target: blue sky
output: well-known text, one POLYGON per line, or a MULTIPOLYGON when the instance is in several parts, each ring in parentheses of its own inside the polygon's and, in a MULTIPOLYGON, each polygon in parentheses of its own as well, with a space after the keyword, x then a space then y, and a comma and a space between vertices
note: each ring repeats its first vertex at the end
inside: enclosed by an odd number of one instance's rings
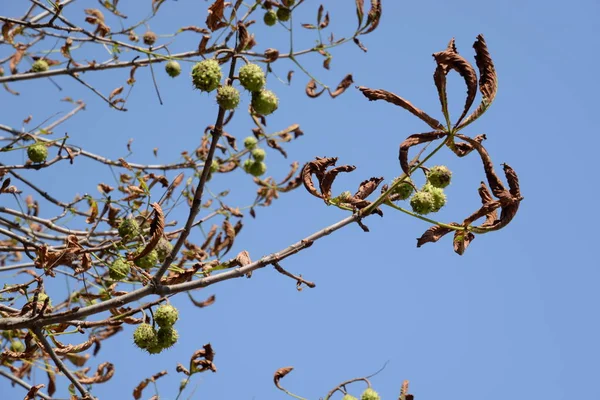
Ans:
MULTIPOLYGON (((600 399, 596 380, 600 327, 595 317, 600 295, 596 287, 600 276, 596 252, 595 148, 600 144, 592 119, 598 103, 597 63, 598 2, 583 0, 569 3, 534 1, 433 1, 405 2, 384 0, 380 27, 362 40, 370 51, 365 55, 352 44, 334 49, 330 72, 320 68, 321 57, 311 55, 300 61, 320 78, 335 87, 345 73, 353 73, 355 84, 394 91, 437 118, 442 118, 432 76, 435 66, 431 54, 444 48, 454 36, 460 53, 473 62, 472 44, 478 33, 484 34, 498 72, 499 88, 495 103, 484 116, 463 132, 468 135, 487 134, 486 145, 498 169, 504 161, 519 173, 524 200, 515 220, 503 231, 477 237, 463 257, 453 254, 450 237, 417 249, 414 242, 429 225, 391 210, 365 221, 372 232, 366 234, 357 226, 349 226, 282 263, 285 268, 317 283, 317 288, 296 292, 294 282, 268 268, 255 273, 252 278, 230 281, 193 293, 197 300, 215 293, 218 301, 211 307, 197 310, 183 294, 172 301, 181 310, 180 341, 173 350, 151 357, 133 348, 129 332, 105 342, 95 362, 115 361, 117 373, 108 383, 95 386, 94 393, 101 398, 128 398, 138 381, 165 368, 170 372, 158 382, 162 399, 174 399, 181 376, 175 372, 176 362, 186 364, 190 354, 209 341, 215 349, 218 374, 194 375, 195 398, 278 399, 287 397, 273 387, 272 374, 280 367, 291 365, 296 369, 282 381, 293 393, 315 400, 343 380, 374 373, 387 362, 385 369, 371 380, 384 399, 396 398, 403 379, 411 380, 411 390, 419 400, 450 398, 498 400, 507 398, 600 399)), ((173 80, 156 70, 164 105, 158 105, 148 69, 137 71, 137 84, 129 97, 127 114, 114 111, 75 82, 57 76, 62 92, 47 80, 11 84, 21 95, 0 94, 2 123, 18 128, 30 113, 35 124, 70 107, 57 101, 66 96, 85 99, 88 108, 57 130, 56 136, 68 132, 73 143, 115 159, 126 155, 126 142, 133 137, 133 162, 153 162, 152 148, 159 146, 160 161, 177 161, 181 150, 194 150, 206 125, 214 123, 217 108, 212 97, 192 90, 187 75, 191 64, 185 64, 182 76, 173 80)), ((401 173, 397 159, 398 144, 408 135, 429 130, 423 122, 394 105, 368 101, 354 88, 336 99, 308 99, 303 92, 308 78, 290 63, 278 62, 273 69, 282 77, 292 68, 296 70, 290 87, 269 77, 268 86, 280 96, 280 108, 268 121, 273 131, 298 122, 306 134, 288 147, 290 159, 268 152, 269 171, 284 176, 292 159, 305 162, 316 156, 338 156, 340 164, 355 164, 358 170, 336 181, 334 191, 354 190, 362 179, 383 175, 388 181, 401 173)), ((346 216, 299 188, 259 212, 256 221, 248 219, 233 251, 248 250, 253 260, 278 250, 346 216)), ((485 175, 475 154, 460 160, 445 151, 431 165, 446 164, 454 171, 454 183, 447 189, 448 205, 438 216, 445 221, 461 220, 479 204, 476 188, 485 175)), ((78 158, 75 166, 62 165, 27 176, 47 184, 66 201, 76 193, 95 193, 98 181, 114 184, 109 170, 78 158)), ((167 34, 182 26, 203 24, 207 2, 183 0, 165 2, 161 17, 149 24, 154 31, 167 34)), ((328 5, 336 38, 352 34, 356 21, 353 1, 335 1, 328 5)), ((230 203, 244 205, 254 197, 254 187, 246 175, 235 173, 210 187, 213 191, 231 187, 230 203)), ((287 37, 282 27, 266 29, 259 23, 255 28, 259 51, 271 46, 286 51, 287 37)), ((128 70, 88 74, 84 78, 107 93, 127 80, 128 70)), ((461 110, 466 89, 456 73, 449 76, 449 97, 453 116, 461 110)), ((226 130, 242 140, 253 126, 242 111, 226 130)), ((294 22, 313 22, 319 2, 305 1, 294 22)), ((175 52, 196 47, 198 36, 190 34, 179 37, 170 49, 175 52)), ((313 45, 313 32, 297 30, 297 49, 313 45)), ((0 380, 0 393, 20 399, 25 393, 0 380)), ((5 4, 2 15, 21 16, 22 4, 5 4)), ((184 222, 185 207, 172 217, 184 222)), ((88 58, 105 59, 107 54, 89 53, 88 58)), ((200 243, 202 236, 198 230, 190 237, 200 243)), ((46 382, 46 376, 38 373, 36 382, 46 382)))

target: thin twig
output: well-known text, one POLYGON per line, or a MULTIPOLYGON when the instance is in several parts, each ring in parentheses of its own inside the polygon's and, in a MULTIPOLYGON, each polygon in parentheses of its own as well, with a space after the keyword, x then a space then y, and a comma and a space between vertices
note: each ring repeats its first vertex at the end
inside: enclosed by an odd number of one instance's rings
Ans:
MULTIPOLYGON (((27 390, 30 390, 32 386, 21 379, 7 372, 2 369, 0 369, 0 375, 1 375, 7 378, 13 382, 19 385, 27 390)), ((38 391, 36 395, 45 400, 57 400, 59 399, 54 399, 46 394, 42 392, 38 391)))
POLYGON ((277 271, 284 275, 296 280, 298 283, 298 285, 302 284, 302 283, 311 288, 313 288, 316 286, 314 282, 307 281, 300 276, 293 275, 293 274, 287 271, 280 266, 278 262, 275 262, 272 264, 277 271))

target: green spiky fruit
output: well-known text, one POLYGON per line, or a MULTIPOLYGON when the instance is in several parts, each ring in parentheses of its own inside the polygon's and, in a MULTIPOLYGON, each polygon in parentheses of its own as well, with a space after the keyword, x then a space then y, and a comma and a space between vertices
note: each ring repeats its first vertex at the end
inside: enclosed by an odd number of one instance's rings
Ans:
POLYGON ((430 184, 426 184, 421 190, 432 194, 434 202, 433 205, 432 212, 438 212, 446 203, 446 196, 443 189, 435 187, 430 184))
POLYGON ((341 399, 344 400, 358 400, 357 398, 351 395, 347 394, 341 399))
POLYGON ((45 144, 40 142, 36 142, 27 148, 27 153, 28 157, 31 161, 35 163, 39 163, 43 162, 47 159, 48 153, 47 148, 45 144))
POLYGON ((256 161, 262 161, 265 159, 266 155, 266 153, 264 149, 258 148, 256 148, 252 150, 251 155, 254 159, 256 161))
POLYGON ((267 170, 267 166, 264 162, 254 161, 253 161, 251 165, 248 167, 247 172, 256 177, 257 177, 261 176, 265 174, 267 170))
POLYGON ((361 400, 380 400, 380 397, 378 393, 371 388, 367 388, 361 395, 361 400))
POLYGON ((130 263, 123 259, 119 258, 112 263, 109 268, 109 277, 116 281, 120 281, 124 279, 129 275, 130 271, 130 263))
POLYGON ((165 238, 164 237, 159 240, 159 241, 155 249, 157 253, 159 262, 163 262, 166 258, 171 252, 173 248, 172 244, 165 238))
POLYGON ((154 32, 150 31, 148 31, 144 33, 143 38, 143 42, 147 45, 151 46, 152 45, 156 42, 157 38, 157 36, 154 32))
POLYGON ((125 241, 133 239, 140 234, 140 229, 138 224, 136 220, 127 218, 122 221, 119 226, 118 229, 119 236, 125 241))
POLYGON ((157 309, 154 313, 154 320, 156 324, 163 328, 173 326, 178 319, 178 310, 171 305, 167 304, 163 304, 157 308, 157 309))
POLYGON ((251 150, 255 148, 258 142, 258 140, 253 136, 249 136, 244 139, 244 147, 249 150, 251 150))
MULTIPOLYGON (((408 199, 411 195, 413 193, 414 189, 411 183, 408 182, 410 182, 410 178, 406 178, 403 182, 394 188, 393 192, 400 200, 404 200, 408 199)), ((392 184, 394 184, 401 178, 395 178, 392 184)))
MULTIPOLYGON (((154 248, 151 252, 144 256, 134 261, 135 265, 136 265, 141 268, 145 269, 149 269, 153 267, 157 264, 159 260, 157 251, 154 248)), ((143 249, 144 248, 140 247, 137 252, 140 253, 143 249)))
POLYGON ((239 69, 238 75, 241 85, 247 90, 251 92, 257 92, 261 90, 264 86, 266 82, 265 75, 261 67, 256 64, 246 64, 239 69))
POLYGON ((158 354, 162 352, 163 351, 163 347, 157 342, 157 343, 145 349, 150 354, 158 354))
POLYGON ((204 60, 194 65, 192 69, 192 77, 193 85, 198 89, 202 91, 210 92, 216 89, 219 85, 222 75, 221 69, 219 63, 213 59, 207 59, 209 60, 204 60))
POLYGON ((276 24, 277 20, 277 13, 273 10, 268 10, 264 15, 263 19, 264 23, 268 26, 272 26, 276 24))
POLYGON ((232 110, 236 108, 239 104, 240 100, 240 95, 238 89, 232 86, 222 86, 218 88, 217 93, 216 99, 219 106, 226 110, 232 110))
POLYGON ((24 351, 25 350, 25 346, 21 341, 17 339, 13 339, 11 342, 10 346, 10 350, 14 352, 18 352, 19 353, 24 351))
POLYGON ((179 63, 177 61, 171 60, 166 63, 165 68, 166 73, 171 77, 176 77, 180 75, 181 71, 181 67, 179 63))
POLYGON ((167 327, 165 328, 161 327, 158 331, 157 335, 158 337, 158 345, 164 349, 170 348, 177 342, 178 338, 178 334, 177 330, 171 327, 167 327))
POLYGON ((291 16, 291 11, 289 8, 285 7, 279 7, 276 13, 278 19, 281 21, 285 22, 289 20, 291 16))
POLYGON ((283 0, 282 2, 286 7, 290 7, 294 6, 295 2, 295 0, 283 0))
MULTIPOLYGON (((46 293, 42 292, 38 294, 38 303, 39 303, 43 304, 48 297, 49 297, 46 293)), ((48 305, 50 307, 52 303, 51 300, 49 300, 48 305)))
POLYGON ((433 210, 434 204, 434 199, 432 193, 422 191, 418 191, 411 197, 410 203, 412 210, 416 213, 424 215, 429 213, 433 210))
POLYGON ((157 337, 157 333, 155 329, 151 325, 146 323, 142 323, 136 328, 133 334, 134 344, 138 347, 142 349, 147 349, 157 345, 158 342, 157 337))
POLYGON ((48 71, 49 67, 48 62, 42 59, 37 59, 32 65, 32 69, 31 67, 32 72, 36 72, 35 73, 48 71))
POLYGON ((427 179, 430 184, 435 187, 439 188, 443 188, 447 187, 450 183, 452 174, 450 170, 445 166, 433 166, 429 171, 427 175, 427 179))
POLYGON ((264 89, 259 92, 253 92, 251 104, 255 112, 262 115, 269 115, 273 113, 278 107, 278 98, 273 92, 269 90, 264 89))

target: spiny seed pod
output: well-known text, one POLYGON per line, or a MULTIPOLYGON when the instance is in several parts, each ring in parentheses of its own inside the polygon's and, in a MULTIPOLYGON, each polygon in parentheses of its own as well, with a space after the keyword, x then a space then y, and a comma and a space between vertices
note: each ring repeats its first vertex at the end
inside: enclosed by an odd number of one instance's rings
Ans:
POLYGON ((165 68, 166 73, 171 77, 176 77, 180 75, 181 71, 181 67, 179 63, 177 61, 171 60, 166 63, 165 68))
POLYGON ((244 147, 249 150, 250 150, 254 149, 258 142, 258 140, 253 136, 249 136, 244 139, 244 147))
POLYGON ((232 110, 236 108, 239 104, 240 100, 240 96, 239 91, 235 87, 226 85, 218 88, 217 93, 216 99, 219 106, 226 110, 232 110))
MULTIPOLYGON (((144 256, 134 261, 135 265, 136 265, 141 268, 145 269, 149 269, 153 267, 157 264, 159 260, 157 251, 154 248, 151 252, 144 256)), ((140 247, 137 252, 139 253, 144 249, 140 247)))
POLYGON ((142 349, 147 349, 157 344, 157 333, 155 329, 151 325, 146 323, 142 323, 136 328, 133 334, 134 344, 138 347, 142 349))
POLYGON ((279 7, 276 13, 278 19, 281 21, 285 22, 289 20, 291 15, 291 11, 289 8, 285 7, 279 7))
POLYGON ((130 271, 130 263, 123 259, 119 258, 112 263, 109 268, 109 276, 112 280, 119 281, 123 280, 129 275, 130 271))
POLYGON ((48 71, 49 67, 48 62, 42 59, 37 59, 32 65, 31 71, 36 73, 48 71))
POLYGON ((178 319, 178 310, 171 305, 167 304, 163 304, 157 308, 157 309, 154 313, 154 321, 161 327, 171 327, 178 319))
POLYGON ((263 19, 264 23, 268 26, 272 26, 276 24, 277 20, 277 13, 273 10, 268 10, 264 15, 263 19))
POLYGON ((291 7, 295 4, 295 0, 283 0, 282 3, 287 7, 291 7))
MULTIPOLYGON (((406 178, 403 182, 394 188, 393 193, 401 200, 405 200, 409 198, 413 192, 414 188, 410 182, 410 178, 406 178)), ((392 183, 393 185, 400 179, 399 177, 395 179, 392 183)))
POLYGON ((22 352, 25 350, 25 346, 21 341, 17 339, 13 339, 11 342, 10 346, 10 350, 14 352, 22 352))
POLYGON ((157 38, 157 36, 154 32, 150 31, 148 31, 144 33, 143 38, 143 42, 147 45, 151 46, 152 45, 156 42, 157 38))
POLYGON ((133 219, 124 219, 120 224, 118 228, 118 232, 123 241, 127 241, 136 238, 140 233, 140 229, 138 223, 133 219))
POLYGON ((164 349, 170 348, 177 342, 178 338, 178 334, 177 330, 171 327, 167 327, 165 328, 161 327, 158 331, 157 336, 158 341, 158 345, 164 349))
POLYGON ((380 397, 378 393, 371 388, 367 388, 362 394, 361 396, 361 400, 380 400, 380 397))
POLYGON ((439 188, 443 188, 447 187, 450 183, 452 174, 450 170, 445 166, 433 166, 429 171, 427 175, 427 179, 430 184, 435 187, 439 188))
POLYGON ((154 344, 145 349, 150 354, 158 354, 162 352, 163 351, 163 347, 159 344, 158 343, 158 339, 156 343, 157 344, 154 344))
POLYGON ((157 253, 159 262, 163 262, 166 258, 171 252, 173 248, 172 244, 165 238, 164 237, 159 240, 159 241, 155 249, 157 253))
POLYGON ((429 213, 433 210, 434 204, 434 199, 432 194, 428 192, 420 191, 414 194, 410 200, 410 204, 414 212, 420 214, 424 215, 429 213))
POLYGON ((432 212, 438 212, 446 203, 446 196, 444 193, 443 189, 435 187, 430 184, 426 184, 421 190, 432 194, 434 202, 433 205, 432 212))
POLYGON ((216 89, 219 85, 222 75, 221 69, 219 63, 213 59, 208 59, 195 64, 192 70, 192 77, 193 85, 198 89, 202 91, 210 92, 216 89))
POLYGON ((246 159, 243 164, 242 167, 247 173, 250 173, 250 170, 254 162, 252 159, 246 159))
POLYGON ((243 65, 239 70, 238 75, 241 85, 246 89, 251 92, 257 92, 261 90, 264 86, 266 82, 265 76, 264 72, 261 67, 256 64, 250 64, 243 65))
POLYGON ((256 177, 262 176, 262 175, 266 173, 267 169, 266 163, 257 161, 253 161, 251 165, 248 168, 247 172, 256 177))
POLYGON ((265 159, 266 155, 266 153, 264 149, 258 148, 256 148, 252 150, 251 155, 254 159, 256 161, 262 161, 265 159))
POLYGON ((48 153, 47 148, 45 144, 40 142, 36 142, 27 148, 27 153, 28 157, 31 161, 35 163, 39 163, 43 162, 47 159, 48 153))
POLYGON ((259 92, 254 92, 252 95, 252 99, 251 103, 252 107, 256 113, 263 115, 268 115, 273 113, 278 107, 278 98, 273 92, 269 90, 264 89, 259 92))

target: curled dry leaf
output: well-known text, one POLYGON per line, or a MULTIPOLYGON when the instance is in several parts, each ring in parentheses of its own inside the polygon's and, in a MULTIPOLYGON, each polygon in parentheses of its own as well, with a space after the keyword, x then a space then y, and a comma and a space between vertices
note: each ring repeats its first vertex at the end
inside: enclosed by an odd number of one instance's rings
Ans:
POLYGON ((90 384, 103 383, 111 379, 114 374, 114 365, 108 362, 104 362, 98 366, 96 373, 91 377, 84 376, 80 379, 80 383, 85 384, 90 384))
POLYGON ((36 384, 38 385, 31 386, 31 387, 28 391, 24 399, 25 400, 35 400, 35 399, 38 395, 37 396, 38 391, 44 387, 45 387, 45 384, 36 384))
POLYGON ((497 76, 493 62, 483 35, 478 35, 473 47, 476 53, 475 58, 480 75, 479 84, 479 90, 483 97, 482 101, 476 110, 463 121, 459 126, 459 128, 463 128, 481 116, 489 107, 495 98, 497 91, 497 76))
POLYGON ((312 98, 316 98, 320 96, 325 90, 325 89, 320 90, 322 91, 317 92, 317 84, 315 80, 311 79, 307 85, 305 89, 307 95, 312 98))
POLYGON ((224 20, 223 22, 224 14, 225 0, 216 0, 213 4, 209 6, 208 11, 208 15, 206 20, 206 24, 209 29, 214 32, 214 31, 228 25, 224 20))
POLYGON ((381 0, 371 0, 371 7, 369 12, 367 16, 367 21, 365 27, 368 28, 360 33, 363 35, 367 34, 373 31, 378 27, 382 13, 381 0))
POLYGON ((281 390, 285 390, 280 385, 279 381, 293 370, 293 367, 289 366, 290 367, 284 367, 277 370, 274 375, 274 383, 277 388, 281 390))
POLYGON ((353 78, 351 74, 347 74, 343 79, 337 87, 335 91, 331 92, 330 90, 330 95, 333 99, 334 98, 338 96, 344 92, 353 82, 353 78))
POLYGON ((453 243, 454 245, 454 250, 458 255, 463 255, 466 249, 469 245, 471 241, 475 238, 474 234, 470 232, 460 231, 455 231, 453 243))
POLYGON ((133 392, 133 397, 137 400, 141 398, 143 390, 147 387, 149 383, 154 382, 161 377, 167 374, 167 371, 161 371, 161 372, 154 374, 151 378, 147 378, 140 382, 133 392))
MULTIPOLYGON (((447 234, 453 230, 448 228, 436 225, 431 227, 423 233, 421 237, 417 239, 417 247, 421 247, 423 245, 427 243, 432 243, 436 242, 440 239, 447 234)), ((452 224, 457 226, 459 224, 452 224)))
POLYGON ((408 101, 392 93, 382 89, 371 89, 360 85, 359 89, 370 101, 383 100, 399 106, 405 109, 425 122, 434 129, 439 130, 445 129, 440 122, 433 118, 423 111, 417 108, 408 101))
POLYGON ((188 296, 194 305, 200 308, 208 307, 209 306, 215 303, 216 299, 216 296, 214 295, 209 296, 208 298, 202 301, 198 301, 194 299, 190 293, 188 291, 188 296))
POLYGON ((431 132, 421 133, 411 135, 404 140, 401 144, 399 150, 399 157, 400 165, 403 171, 406 175, 410 175, 410 168, 408 160, 408 153, 410 148, 419 144, 429 142, 445 137, 447 134, 443 131, 435 131, 431 132))
POLYGON ((474 69, 468 61, 457 53, 453 39, 446 50, 432 54, 438 66, 434 75, 434 80, 437 87, 445 114, 447 114, 447 102, 445 89, 446 83, 446 75, 452 69, 458 72, 464 78, 467 88, 467 96, 463 112, 455 124, 457 126, 466 115, 472 104, 475 98, 477 89, 477 76, 474 69))

